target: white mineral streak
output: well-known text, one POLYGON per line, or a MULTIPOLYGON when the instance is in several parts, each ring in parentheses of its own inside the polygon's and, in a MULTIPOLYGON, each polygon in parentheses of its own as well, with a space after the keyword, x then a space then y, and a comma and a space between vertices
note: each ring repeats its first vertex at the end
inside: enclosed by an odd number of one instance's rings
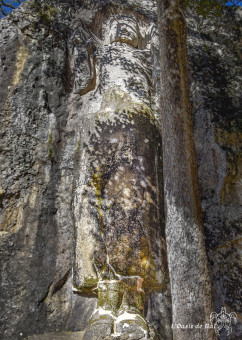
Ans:
POLYGON ((126 320, 136 320, 140 318, 141 319, 145 321, 140 315, 136 314, 128 313, 129 312, 124 312, 124 313, 118 316, 117 319, 117 323, 119 323, 126 320))
POLYGON ((92 314, 93 315, 95 315, 97 313, 100 315, 108 315, 112 316, 116 321, 117 317, 109 310, 104 310, 104 309, 100 307, 95 309, 94 310, 92 314))
POLYGON ((117 273, 113 267, 110 263, 109 255, 108 252, 108 248, 107 251, 107 263, 108 265, 111 269, 117 278, 121 281, 125 279, 134 278, 140 279, 139 278, 141 277, 139 276, 129 276, 121 275, 117 274, 117 273))

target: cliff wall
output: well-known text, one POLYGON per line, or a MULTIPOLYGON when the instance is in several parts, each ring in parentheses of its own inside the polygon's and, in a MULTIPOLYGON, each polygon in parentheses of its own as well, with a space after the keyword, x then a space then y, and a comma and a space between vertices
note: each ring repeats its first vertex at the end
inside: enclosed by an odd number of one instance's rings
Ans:
MULTIPOLYGON (((94 3, 86 1, 80 2, 60 1, 47 4, 27 1, 10 15, 0 21, 0 50, 1 64, 0 75, 1 153, 0 195, 1 307, 1 333, 4 340, 20 339, 33 334, 63 331, 84 331, 97 303, 95 287, 100 277, 114 279, 121 275, 124 285, 121 289, 128 297, 131 288, 138 283, 126 282, 127 278, 142 277, 146 299, 142 303, 132 302, 142 313, 161 339, 171 339, 171 298, 166 264, 162 185, 162 159, 159 110, 159 52, 155 1, 109 1, 99 0, 94 3), (124 26, 129 29, 127 36, 117 33, 124 26), (119 207, 120 215, 115 215, 115 207, 119 207), (134 217, 137 224, 129 225, 134 217), (118 244, 111 243, 115 238, 119 240, 118 244), (123 187, 126 182, 133 185, 123 187), (123 221, 129 226, 126 230, 123 221), (131 202, 130 195, 136 199, 131 202), (142 191, 139 184, 142 180, 142 191)), ((206 246, 213 287, 215 310, 218 314, 222 307, 239 315, 229 339, 239 339, 241 335, 240 265, 241 243, 241 127, 239 120, 241 116, 240 77, 241 54, 240 45, 241 10, 226 10, 222 20, 208 20, 200 23, 191 15, 187 16, 192 106, 206 246)), ((219 337, 224 340, 227 334, 223 331, 219 337)))

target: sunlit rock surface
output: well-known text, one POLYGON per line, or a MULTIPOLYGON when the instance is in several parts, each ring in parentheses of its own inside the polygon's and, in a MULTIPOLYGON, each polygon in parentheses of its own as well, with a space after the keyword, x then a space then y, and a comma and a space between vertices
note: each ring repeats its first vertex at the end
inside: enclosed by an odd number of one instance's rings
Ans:
MULTIPOLYGON (((84 340, 101 339, 102 333, 110 339, 126 339, 129 334, 135 339, 171 339, 171 299, 167 271, 163 205, 162 166, 162 151, 159 114, 159 59, 155 1, 102 1, 86 1, 74 5, 65 1, 39 7, 27 2, 11 15, 0 21, 0 47, 1 67, 0 72, 1 154, 0 192, 1 308, 1 335, 4 340, 25 338, 30 335, 64 331, 85 331, 84 340)), ((199 23, 189 15, 189 52, 191 71, 191 91, 201 194, 207 251, 211 272, 216 313, 225 305, 229 312, 241 311, 239 264, 241 250, 239 229, 241 222, 241 130, 239 116, 241 79, 239 75, 241 56, 238 43, 241 11, 229 11, 220 24, 211 21, 199 23)), ((229 339, 240 339, 241 333, 239 318, 229 339)), ((221 332, 221 340, 227 337, 221 332)))

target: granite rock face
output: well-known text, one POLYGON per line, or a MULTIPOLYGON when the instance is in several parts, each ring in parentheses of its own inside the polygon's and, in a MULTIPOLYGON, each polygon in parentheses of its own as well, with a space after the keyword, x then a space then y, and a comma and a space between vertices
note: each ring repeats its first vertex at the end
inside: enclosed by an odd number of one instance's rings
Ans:
MULTIPOLYGON (((85 1, 74 4, 69 1, 25 3, 11 15, 0 21, 0 48, 1 66, 0 73, 1 153, 0 195, 1 307, 1 333, 3 339, 21 339, 33 334, 66 331, 86 331, 84 339, 126 338, 141 339, 172 339, 171 300, 167 268, 163 200, 162 171, 162 145, 159 112, 159 51, 155 0, 85 1)), ((228 12, 218 31, 215 22, 198 23, 189 15, 189 48, 191 72, 191 94, 194 116, 195 135, 204 218, 206 245, 213 286, 216 313, 225 305, 228 312, 239 312, 239 255, 240 245, 239 226, 241 219, 241 155, 240 151, 241 129, 238 124, 239 110, 239 26, 241 12, 228 12)), ((241 331, 239 323, 234 327, 230 339, 240 339, 241 331)), ((221 332, 221 340, 227 335, 221 332)))

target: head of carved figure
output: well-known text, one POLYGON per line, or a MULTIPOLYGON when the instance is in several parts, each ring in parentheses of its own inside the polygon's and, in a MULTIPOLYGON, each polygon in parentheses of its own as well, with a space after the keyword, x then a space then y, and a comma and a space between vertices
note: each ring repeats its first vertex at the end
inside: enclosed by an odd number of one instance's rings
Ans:
POLYGON ((138 28, 136 20, 130 17, 124 16, 114 16, 110 18, 109 31, 109 41, 108 43, 120 42, 128 44, 133 47, 136 48, 138 44, 138 28))

